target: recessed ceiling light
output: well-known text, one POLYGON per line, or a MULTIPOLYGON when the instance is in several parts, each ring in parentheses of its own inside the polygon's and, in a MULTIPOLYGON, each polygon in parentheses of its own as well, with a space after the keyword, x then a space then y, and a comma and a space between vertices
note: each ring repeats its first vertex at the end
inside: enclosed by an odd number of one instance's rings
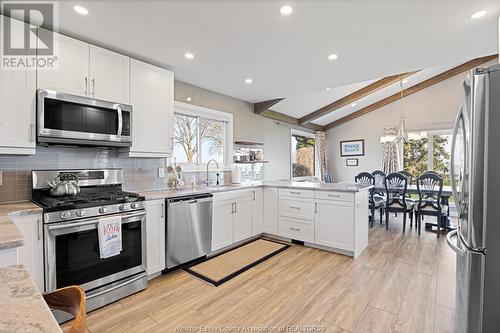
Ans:
POLYGON ((336 54, 331 54, 328 56, 328 60, 336 60, 338 57, 338 55, 336 54))
POLYGON ((351 107, 355 107, 357 105, 354 101, 352 104, 351 102, 351 107))
POLYGON ((194 55, 193 54, 188 52, 189 53, 186 53, 184 54, 185 58, 190 60, 194 58, 194 55))
POLYGON ((486 15, 487 13, 487 11, 485 10, 481 10, 479 11, 478 11, 474 13, 469 17, 472 19, 477 19, 482 17, 486 15))
POLYGON ((403 79, 402 82, 404 84, 406 84, 408 81, 408 79, 403 79))
POLYGON ((253 83, 253 80, 250 78, 246 78, 244 82, 247 84, 249 84, 253 83))
POLYGON ((332 88, 328 87, 327 86, 326 91, 330 91, 331 89, 332 88))
POLYGON ((285 5, 280 8, 280 13, 285 16, 289 15, 293 12, 293 8, 292 7, 288 5, 285 5))
POLYGON ((82 15, 86 15, 88 14, 88 10, 84 7, 76 5, 73 8, 75 12, 76 12, 82 15))

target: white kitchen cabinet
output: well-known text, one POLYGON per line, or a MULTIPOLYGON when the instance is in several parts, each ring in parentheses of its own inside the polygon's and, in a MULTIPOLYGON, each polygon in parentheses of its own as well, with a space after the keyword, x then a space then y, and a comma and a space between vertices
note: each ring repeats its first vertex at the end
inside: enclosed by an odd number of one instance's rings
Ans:
POLYGON ((263 187, 263 231, 268 234, 274 235, 278 235, 278 189, 271 187, 263 187))
POLYGON ((17 249, 17 256, 18 254, 17 263, 25 266, 38 289, 42 292, 44 292, 44 282, 43 259, 43 237, 42 214, 32 214, 30 215, 16 216, 13 220, 16 225, 24 237, 24 245, 17 249))
POLYGON ((90 44, 89 91, 92 97, 113 102, 129 104, 130 99, 130 58, 125 56, 90 44))
MULTIPOLYGON (((19 154, 24 155, 35 154, 35 123, 36 81, 36 71, 32 69, 20 69, 12 70, 0 69, 0 154, 19 154)), ((17 21, 12 25, 13 33, 23 33, 24 23, 17 21)), ((0 39, 4 38, 2 33, 0 39)), ((4 17, 3 20, 10 20, 4 17)))
POLYGON ((86 96, 90 96, 89 57, 90 44, 47 30, 39 29, 39 35, 48 35, 47 38, 54 38, 55 45, 59 45, 55 49, 57 57, 55 68, 49 68, 37 67, 37 89, 50 89, 59 92, 86 96))
POLYGON ((174 98, 174 77, 173 72, 132 59, 131 64, 130 83, 131 81, 130 90, 131 96, 130 103, 133 107, 132 117, 133 121, 132 136, 133 140, 132 147, 124 151, 131 157, 171 157, 174 98))
POLYGON ((239 242, 248 238, 252 237, 252 202, 251 198, 242 198, 235 201, 234 211, 233 218, 233 243, 239 242))
POLYGON ((314 243, 314 225, 313 221, 299 219, 281 216, 279 218, 279 236, 301 241, 312 243, 314 243))
POLYGON ((212 227, 212 251, 218 250, 233 244, 233 222, 234 206, 234 202, 230 201, 220 201, 214 200, 213 204, 212 227))
POLYGON ((146 259, 147 275, 153 277, 162 271, 165 267, 165 200, 152 200, 145 203, 146 213, 146 259))
POLYGON ((264 232, 264 209, 263 192, 262 188, 255 188, 251 191, 253 192, 252 211, 252 235, 254 236, 260 234, 264 232))
POLYGON ((354 210, 354 203, 345 201, 333 200, 317 200, 316 204, 315 225, 315 243, 321 245, 348 251, 354 251, 354 233, 355 229, 354 210))

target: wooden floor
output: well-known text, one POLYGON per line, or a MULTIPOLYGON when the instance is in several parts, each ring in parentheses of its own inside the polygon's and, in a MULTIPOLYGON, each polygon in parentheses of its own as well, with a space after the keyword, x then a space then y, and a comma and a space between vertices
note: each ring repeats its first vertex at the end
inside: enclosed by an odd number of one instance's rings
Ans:
POLYGON ((214 287, 193 277, 182 271, 162 276, 151 281, 148 289, 101 309, 88 314, 88 332, 204 332, 238 332, 232 328, 258 327, 268 329, 275 327, 273 333, 286 326, 309 326, 310 332, 454 332, 455 254, 448 248, 444 235, 437 240, 435 233, 425 232, 419 237, 412 231, 402 235, 400 223, 393 220, 389 231, 377 224, 370 232, 370 247, 356 260, 344 256, 301 246, 293 246, 285 251, 218 287, 214 287))

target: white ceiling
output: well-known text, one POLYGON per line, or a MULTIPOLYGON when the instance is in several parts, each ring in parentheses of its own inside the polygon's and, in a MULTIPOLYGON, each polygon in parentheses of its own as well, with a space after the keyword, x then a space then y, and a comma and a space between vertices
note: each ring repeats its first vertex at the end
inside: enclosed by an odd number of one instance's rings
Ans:
MULTIPOLYGON (((282 97, 288 97, 369 80, 413 70, 457 62, 498 52, 498 18, 500 4, 499 0, 439 0, 331 1, 319 0, 261 1, 239 0, 199 1, 66 1, 60 3, 60 30, 64 33, 119 51, 173 70, 177 79, 247 101, 253 102, 282 97), (294 7, 293 13, 286 17, 280 15, 279 8, 286 3, 294 7), (478 20, 469 20, 470 14, 485 8, 489 14, 478 20), (71 9, 76 4, 85 6, 90 13, 82 17, 71 9), (328 62, 327 55, 337 52, 339 59, 328 62), (183 58, 187 50, 196 56, 192 61, 183 58), (254 84, 246 85, 243 80, 249 76, 254 84)), ((294 107, 289 114, 299 115, 307 112, 294 107)))

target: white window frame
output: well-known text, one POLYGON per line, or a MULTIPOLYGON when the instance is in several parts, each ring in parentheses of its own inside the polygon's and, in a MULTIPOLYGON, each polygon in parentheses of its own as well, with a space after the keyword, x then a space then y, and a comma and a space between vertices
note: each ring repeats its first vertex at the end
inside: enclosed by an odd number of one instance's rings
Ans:
MULTIPOLYGON (((214 165, 209 166, 211 171, 230 171, 232 166, 233 146, 233 115, 229 113, 191 104, 175 101, 174 106, 174 114, 177 113, 189 116, 198 117, 220 121, 225 121, 224 144, 224 157, 223 155, 224 162, 219 164, 219 168, 216 170, 214 165)), ((184 172, 195 172, 206 171, 206 163, 191 163, 179 162, 176 164, 182 166, 184 172)), ((174 123, 172 123, 172 128, 174 128, 174 123)), ((175 146, 175 137, 173 143, 175 146)), ((173 162, 173 158, 172 156, 171 162, 173 162)), ((175 148, 172 145, 172 150, 175 148)), ((174 122, 174 116, 172 122, 174 122)))
MULTIPOLYGON (((291 180, 298 181, 317 181, 319 178, 318 171, 318 167, 316 161, 316 153, 317 155, 316 146, 316 142, 315 144, 315 162, 314 160, 315 167, 314 165, 315 174, 312 176, 297 177, 293 177, 293 150, 291 145, 290 143, 290 173, 291 180)), ((297 135, 306 137, 316 139, 314 133, 312 133, 295 129, 291 129, 290 132, 290 142, 291 143, 291 139, 293 135, 297 135)))

